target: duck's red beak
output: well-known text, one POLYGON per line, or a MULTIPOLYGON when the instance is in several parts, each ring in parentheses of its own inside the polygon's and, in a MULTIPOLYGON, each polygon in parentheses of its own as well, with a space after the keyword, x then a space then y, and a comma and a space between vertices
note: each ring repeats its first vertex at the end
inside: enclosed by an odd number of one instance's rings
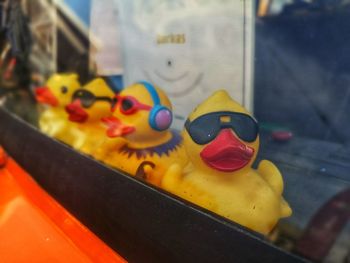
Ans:
POLYGON ((82 123, 84 123, 88 118, 89 117, 88 114, 83 108, 79 99, 76 99, 71 103, 67 105, 66 105, 65 109, 66 111, 69 115, 69 120, 73 122, 82 123))
POLYGON ((233 172, 238 170, 242 168, 248 164, 252 158, 254 154, 254 149, 242 143, 233 133, 230 129, 223 129, 213 141, 209 144, 201 151, 200 155, 203 161, 209 166, 217 170, 225 172, 233 172))
POLYGON ((49 89, 48 87, 39 87, 35 89, 35 94, 36 100, 40 103, 46 104, 50 105, 54 107, 58 106, 59 103, 57 98, 55 96, 49 89))
POLYGON ((135 131, 135 127, 129 126, 124 124, 118 119, 112 116, 110 117, 106 117, 101 119, 102 122, 108 127, 107 132, 107 136, 112 138, 121 136, 129 134, 135 131))

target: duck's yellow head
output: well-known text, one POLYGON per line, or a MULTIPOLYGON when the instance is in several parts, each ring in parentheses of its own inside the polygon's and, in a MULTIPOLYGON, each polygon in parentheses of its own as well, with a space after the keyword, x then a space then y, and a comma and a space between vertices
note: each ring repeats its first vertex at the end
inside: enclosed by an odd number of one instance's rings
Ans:
POLYGON ((110 115, 111 103, 115 93, 111 89, 107 84, 102 78, 97 78, 90 82, 82 88, 77 90, 72 94, 71 103, 67 105, 65 109, 69 115, 69 120, 75 122, 81 123, 92 122, 100 122, 101 118, 105 117, 110 115))
POLYGON ((72 73, 70 74, 54 74, 49 78, 44 87, 39 87, 35 89, 35 93, 36 99, 39 103, 47 104, 54 107, 63 107, 71 102, 71 98, 73 93, 81 86, 78 79, 79 78, 77 74, 72 73))
POLYGON ((171 134, 168 129, 170 127, 172 120, 171 104, 168 98, 160 88, 156 87, 149 83, 145 82, 140 82, 127 87, 115 96, 112 109, 113 113, 112 117, 103 119, 104 123, 108 126, 107 135, 110 137, 115 137, 122 136, 126 138, 130 144, 137 148, 150 147, 164 143, 171 138, 171 134))
POLYGON ((219 90, 213 94, 193 111, 186 122, 184 132, 183 130, 184 144, 185 148, 191 161, 196 168, 210 174, 219 173, 236 173, 243 172, 251 166, 255 159, 258 151, 259 145, 258 126, 255 120, 248 111, 230 97, 227 92, 223 90, 219 90))

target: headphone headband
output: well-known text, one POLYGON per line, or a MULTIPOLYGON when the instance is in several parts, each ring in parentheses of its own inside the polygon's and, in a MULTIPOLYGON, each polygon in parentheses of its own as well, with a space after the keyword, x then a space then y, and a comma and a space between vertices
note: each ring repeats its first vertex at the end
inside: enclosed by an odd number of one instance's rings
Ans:
POLYGON ((154 87, 151 83, 144 81, 143 81, 138 82, 143 85, 148 91, 151 96, 152 100, 154 104, 154 106, 162 104, 160 102, 159 94, 158 96, 158 94, 154 87))
POLYGON ((146 88, 150 95, 152 99, 154 104, 152 110, 150 111, 149 118, 149 123, 151 127, 155 130, 159 131, 163 131, 169 128, 172 122, 172 114, 171 110, 166 107, 162 105, 161 106, 160 98, 154 86, 151 84, 145 81, 141 81, 137 83, 144 85, 143 86, 146 88))

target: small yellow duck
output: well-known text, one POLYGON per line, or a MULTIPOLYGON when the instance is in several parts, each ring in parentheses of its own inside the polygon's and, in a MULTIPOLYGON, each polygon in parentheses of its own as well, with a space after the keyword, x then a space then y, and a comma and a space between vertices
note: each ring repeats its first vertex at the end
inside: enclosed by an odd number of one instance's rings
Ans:
MULTIPOLYGON (((169 129, 172 121, 171 103, 168 98, 162 90, 147 82, 140 82, 127 87, 119 94, 115 96, 112 109, 113 113, 111 117, 103 118, 103 122, 108 126, 107 135, 111 138, 124 138, 116 141, 115 145, 107 147, 103 154, 95 157, 112 166, 122 170, 130 174, 146 180, 155 185, 159 185, 161 178, 166 170, 173 162, 177 161, 181 167, 188 161, 184 149, 181 147, 182 139, 178 132, 169 129)), ((99 148, 104 151, 104 145, 99 148)))
POLYGON ((255 119, 240 105, 229 97, 226 91, 222 90, 216 92, 193 111, 186 122, 183 133, 184 147, 190 160, 189 164, 183 170, 179 164, 173 164, 167 171, 161 182, 162 188, 194 203, 262 234, 269 234, 280 218, 291 216, 291 209, 282 196, 283 188, 283 180, 280 172, 272 162, 265 160, 261 161, 256 171, 251 166, 258 152, 259 144, 258 124, 255 119))
POLYGON ((69 144, 74 140, 74 136, 72 137, 74 126, 67 121, 68 116, 64 108, 71 100, 72 95, 76 90, 80 88, 80 85, 77 74, 71 73, 73 74, 54 74, 49 78, 44 87, 39 87, 35 89, 35 96, 37 101, 41 104, 47 106, 40 115, 39 124, 40 129, 49 136, 54 137, 69 144))
POLYGON ((111 89, 102 78, 96 78, 81 88, 77 90, 72 94, 71 103, 66 105, 65 109, 69 116, 69 121, 75 123, 80 133, 79 139, 76 137, 74 142, 71 145, 76 149, 88 154, 93 154, 107 138, 105 131, 105 127, 101 121, 101 118, 111 115, 111 103, 115 93, 111 89))

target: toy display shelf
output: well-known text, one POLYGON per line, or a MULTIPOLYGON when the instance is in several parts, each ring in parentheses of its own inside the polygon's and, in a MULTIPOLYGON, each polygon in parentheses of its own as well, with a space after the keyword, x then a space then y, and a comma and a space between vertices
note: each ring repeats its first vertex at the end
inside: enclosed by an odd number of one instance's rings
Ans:
POLYGON ((249 262, 306 262, 306 260, 276 247, 262 237, 207 211, 153 187, 132 177, 107 167, 95 160, 86 156, 55 140, 44 135, 38 130, 8 110, 5 106, 0 106, 0 143, 13 158, 49 193, 84 224, 110 246, 131 262, 249 262))

